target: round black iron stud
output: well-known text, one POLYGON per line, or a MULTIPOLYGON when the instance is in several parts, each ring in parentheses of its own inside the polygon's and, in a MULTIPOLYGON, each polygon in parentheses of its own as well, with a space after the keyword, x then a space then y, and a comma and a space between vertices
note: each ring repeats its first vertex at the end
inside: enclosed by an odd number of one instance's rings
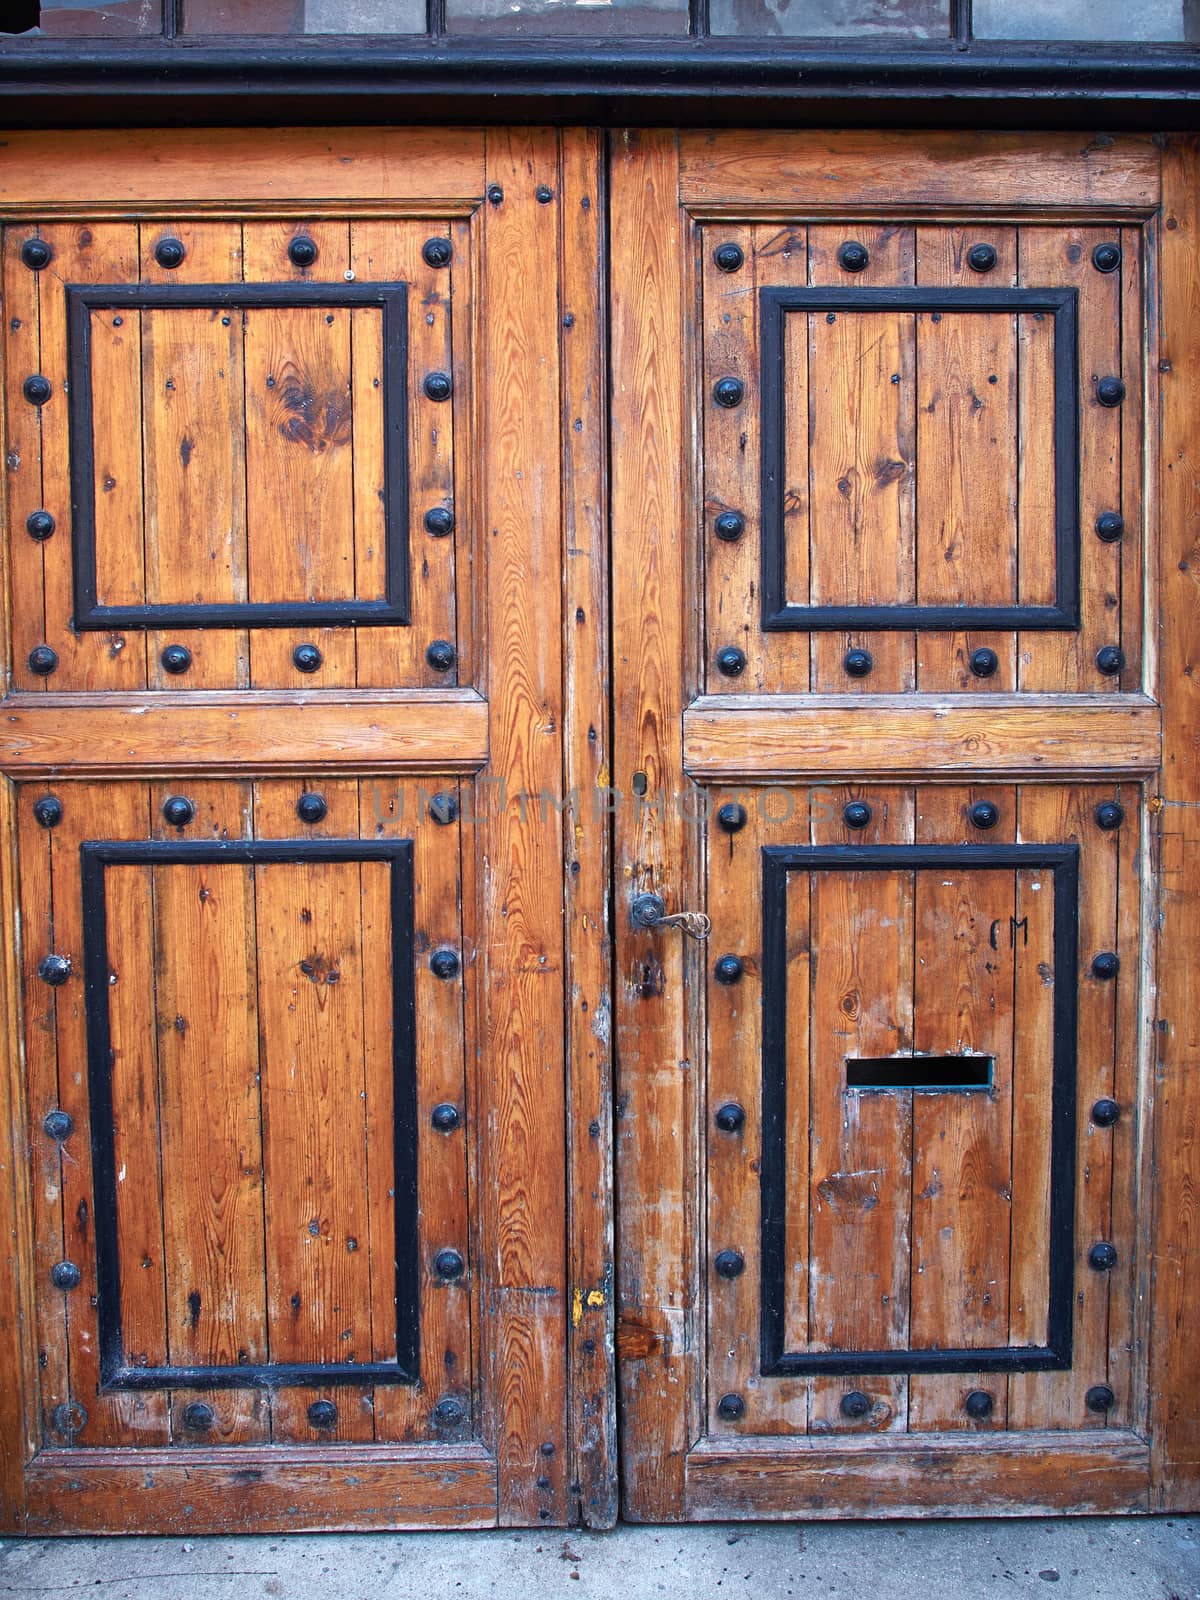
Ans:
POLYGON ((425 513, 423 520, 426 531, 433 537, 445 537, 453 533, 455 525, 455 518, 452 510, 443 506, 437 506, 432 508, 425 513))
POLYGON ((456 651, 454 646, 451 642, 441 639, 436 639, 428 645, 425 654, 427 663, 434 671, 445 672, 450 670, 454 667, 456 660, 456 651))
POLYGON ((57 796, 48 795, 40 798, 33 806, 33 814, 35 819, 40 826, 47 829, 55 827, 62 821, 64 810, 61 800, 57 796))
POLYGON ((88 1413, 82 1405, 74 1401, 68 1401, 55 1406, 50 1413, 50 1425, 55 1433, 68 1437, 72 1437, 80 1432, 86 1427, 88 1420, 88 1413))
POLYGON ((459 802, 456 795, 446 790, 433 796, 428 807, 428 813, 432 821, 440 825, 450 825, 458 819, 460 812, 459 802))
POLYGON ((327 804, 323 796, 316 792, 306 792, 301 794, 297 801, 296 808, 297 817, 303 822, 310 825, 314 825, 322 821, 327 814, 327 804))
POLYGON ((856 273, 862 272, 869 265, 869 251, 860 241, 847 241, 840 246, 837 253, 838 264, 845 272, 856 273))
POLYGON ((981 647, 973 652, 970 658, 969 665, 971 673, 977 678, 984 679, 994 676, 999 666, 999 659, 996 651, 988 647, 981 647))
POLYGON ((864 1418, 871 1412, 872 1404, 869 1396, 861 1391, 854 1390, 846 1393, 840 1401, 840 1410, 843 1416, 852 1420, 858 1420, 864 1418))
POLYGON ((745 518, 741 513, 734 511, 724 511, 715 518, 714 530, 718 538, 724 542, 735 542, 743 536, 745 529, 745 518))
POLYGON ((1094 1413, 1107 1413, 1115 1404, 1115 1396, 1113 1390, 1108 1385, 1103 1384, 1089 1387, 1085 1395, 1085 1406, 1094 1413))
POLYGON ((1122 403, 1126 395, 1126 388, 1124 382, 1116 375, 1106 375, 1098 380, 1096 384, 1096 397, 1100 405, 1106 408, 1116 408, 1122 403))
POLYGON ((442 371, 428 373, 423 381, 423 391, 427 398, 435 402, 445 402, 450 398, 453 391, 452 381, 449 375, 442 371))
POLYGON ((27 239, 22 245, 20 255, 22 263, 28 268, 34 271, 39 271, 43 269, 50 263, 53 253, 49 244, 44 240, 37 238, 27 239))
POLYGON ((868 826, 872 817, 872 810, 869 804, 861 800, 848 802, 843 809, 843 821, 846 827, 855 830, 862 830, 868 826))
POLYGON ((735 1393, 728 1393, 721 1396, 717 1405, 718 1414, 722 1420, 730 1422, 738 1421, 744 1416, 746 1407, 743 1398, 735 1393))
POLYGON ((1097 1272, 1109 1271, 1117 1265, 1118 1255, 1116 1248, 1110 1242, 1096 1242, 1089 1248, 1087 1260, 1090 1268, 1097 1272))
POLYGON ((426 264, 433 268, 444 268, 450 265, 452 258, 452 246, 449 239, 435 236, 427 240, 422 248, 422 257, 426 264))
POLYGON ((1095 659, 1098 670, 1105 676, 1119 676, 1125 669, 1126 661, 1124 653, 1119 646, 1104 646, 1097 654, 1095 659))
POLYGON ((988 273, 995 268, 997 260, 997 251, 993 245, 985 243, 980 243, 972 246, 967 254, 967 264, 974 271, 981 274, 988 273))
POLYGON ((1107 511, 1099 514, 1096 519, 1094 526, 1097 537, 1103 542, 1112 543, 1122 539, 1125 527, 1124 518, 1119 512, 1107 511))
POLYGON ((745 258, 742 248, 736 242, 726 242, 717 246, 713 254, 713 259, 719 270, 725 273, 732 273, 737 271, 743 266, 745 258))
POLYGON ((298 268, 305 269, 310 267, 316 262, 319 252, 316 242, 309 235, 297 235, 291 239, 287 247, 287 253, 292 264, 298 268))
POLYGON ((48 676, 56 670, 58 665, 58 654, 50 647, 43 644, 34 648, 29 654, 27 662, 30 671, 36 675, 44 677, 48 676))
POLYGON ((50 1271, 51 1282, 55 1288, 64 1291, 70 1291, 76 1289, 82 1281, 82 1274, 80 1268, 74 1263, 68 1260, 64 1260, 55 1264, 50 1271))
POLYGON ((1094 817, 1097 824, 1103 831, 1112 831, 1120 827, 1124 821, 1125 813, 1123 808, 1119 802, 1115 800, 1103 801, 1095 808, 1094 817))
POLYGON ((185 796, 172 795, 165 800, 162 807, 162 814, 165 821, 173 827, 182 828, 191 823, 195 816, 195 807, 193 802, 185 796))
POLYGON ((1095 268, 1099 271, 1106 274, 1114 272, 1121 264, 1122 254, 1119 245, 1114 242, 1104 242, 1096 246, 1092 253, 1092 261, 1095 268))
POLYGON ((42 1127, 47 1136, 60 1143, 70 1136, 74 1130, 74 1122, 70 1114, 60 1109, 56 1108, 48 1112, 43 1119, 42 1127))
POLYGON ((155 244, 153 252, 156 263, 165 269, 173 270, 179 267, 185 259, 186 249, 182 241, 177 238, 168 236, 161 239, 155 244))
POLYGON ((30 537, 40 542, 44 542, 52 536, 56 527, 55 519, 51 513, 43 509, 39 509, 30 513, 26 519, 26 530, 30 537))
POLYGON ((994 1398, 989 1392, 982 1390, 972 1390, 966 1396, 964 1402, 964 1410, 969 1417, 978 1421, 986 1420, 992 1414, 994 1407, 994 1398))
POLYGON ((461 1425, 465 1418, 465 1411, 460 1401, 452 1397, 444 1397, 437 1402, 433 1408, 432 1419, 435 1425, 442 1428, 453 1428, 461 1425))
POLYGON ((737 802, 728 802, 720 807, 717 812, 716 819, 720 828, 727 833, 732 834, 739 832, 746 824, 748 815, 745 807, 737 802))
POLYGON ((1094 977, 1103 980, 1115 979, 1118 974, 1120 966, 1119 956, 1114 951, 1101 951, 1094 956, 1091 965, 1091 970, 1094 977))
POLYGON ((969 810, 969 820, 974 827, 983 830, 989 830, 995 827, 999 820, 999 809, 993 802, 984 800, 973 803, 969 810))
POLYGON ((447 1133, 457 1130, 461 1122, 461 1115, 457 1106, 446 1101, 436 1106, 431 1114, 431 1124, 436 1131, 447 1133))
POLYGON ((738 677, 744 671, 746 664, 746 657, 743 651, 733 645, 721 649, 717 654, 715 660, 718 671, 726 677, 738 677))
POLYGON ((733 985, 741 979, 744 971, 744 965, 740 958, 732 954, 724 954, 715 962, 713 971, 716 981, 725 986, 733 985))
POLYGON ((741 1131, 745 1122, 745 1112, 742 1106, 735 1102, 726 1102, 719 1107, 713 1116, 716 1126, 720 1131, 728 1133, 736 1133, 741 1131))
POLYGON ((448 1248, 438 1252, 434 1258, 433 1265, 436 1275, 444 1281, 452 1281, 462 1276, 465 1270, 464 1258, 456 1249, 448 1248))
POLYGON ((717 1253, 714 1259, 714 1266, 718 1275, 727 1280, 735 1279, 743 1273, 745 1266, 744 1258, 740 1252, 732 1249, 724 1249, 717 1253))
POLYGON ((66 983, 71 975, 72 969, 70 958, 59 954, 48 954, 39 962, 37 970, 38 977, 50 987, 59 987, 66 983))
POLYGON ((844 669, 848 676, 855 678, 864 678, 873 670, 874 662, 873 657, 869 651, 861 648, 853 648, 846 652, 843 663, 844 669))
POLYGON ((164 648, 160 657, 161 664, 165 672, 174 676, 185 674, 191 667, 193 658, 191 652, 187 647, 177 644, 171 644, 164 648))
POLYGON ((183 1409, 181 1416, 182 1427, 189 1432, 202 1433, 211 1431, 215 1425, 215 1414, 211 1406, 203 1402, 190 1402, 183 1409))
POLYGON ((442 948, 434 951, 430 956, 429 967, 434 976, 440 979, 447 980, 454 978, 460 971, 460 959, 457 952, 448 948, 442 948))
POLYGON ((338 1409, 335 1403, 327 1399, 322 1399, 313 1402, 307 1409, 307 1416, 310 1426, 318 1430, 328 1430, 335 1427, 338 1417, 338 1409))
POLYGON ((36 406, 41 406, 48 402, 51 397, 52 389, 50 381, 42 374, 33 374, 25 379, 22 388, 23 395, 27 402, 36 406))
POLYGON ((1091 1108, 1090 1119, 1094 1125, 1101 1127, 1107 1127, 1115 1125, 1121 1114, 1119 1103, 1115 1099, 1104 1097, 1095 1102, 1091 1108))
POLYGON ((306 673, 314 673, 321 667, 323 659, 320 649, 312 643, 302 643, 295 647, 292 654, 293 663, 297 670, 306 673))
POLYGON ((713 398, 717 405, 726 409, 732 409, 739 405, 744 397, 744 386, 740 379, 733 377, 726 377, 717 381, 713 388, 713 398))

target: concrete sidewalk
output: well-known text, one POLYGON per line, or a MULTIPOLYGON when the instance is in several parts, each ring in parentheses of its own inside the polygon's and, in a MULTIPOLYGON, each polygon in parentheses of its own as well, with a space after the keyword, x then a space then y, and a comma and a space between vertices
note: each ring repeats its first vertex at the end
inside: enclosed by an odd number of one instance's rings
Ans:
POLYGON ((98 1594, 105 1600, 409 1600, 656 1600, 726 1600, 727 1596, 769 1600, 973 1600, 973 1596, 1070 1600, 1200 1600, 1200 1518, 712 1525, 684 1528, 622 1527, 609 1534, 552 1531, 457 1534, 396 1534, 195 1539, 164 1538, 0 1542, 0 1596, 98 1594))

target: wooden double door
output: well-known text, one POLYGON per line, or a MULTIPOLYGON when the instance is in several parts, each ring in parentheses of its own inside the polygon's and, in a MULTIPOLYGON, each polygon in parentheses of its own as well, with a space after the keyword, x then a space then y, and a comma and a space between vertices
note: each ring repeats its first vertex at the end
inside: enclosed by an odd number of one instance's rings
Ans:
POLYGON ((8 1527, 25 1532, 441 1526, 721 1517, 1189 1507, 1200 1438, 1183 1356, 1196 1246, 1186 1156, 1195 1139, 1192 637, 1190 400, 1198 388, 1193 147, 1135 138, 519 131, 12 135, 2 196, 10 687, 3 703, 7 989, 3 1216, 11 1290, 0 1309, 0 1457, 8 1527))

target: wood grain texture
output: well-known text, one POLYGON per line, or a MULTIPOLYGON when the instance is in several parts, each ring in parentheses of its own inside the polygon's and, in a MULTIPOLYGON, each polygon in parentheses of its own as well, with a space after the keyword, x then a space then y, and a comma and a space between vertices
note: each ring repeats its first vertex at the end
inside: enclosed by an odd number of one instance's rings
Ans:
POLYGON ((1159 155, 1149 136, 1124 135, 1101 148, 1095 141, 1050 134, 888 131, 883 144, 878 134, 860 129, 801 133, 755 131, 740 133, 683 132, 680 137, 680 198, 685 205, 698 209, 755 205, 789 209, 897 207, 917 211, 945 207, 979 209, 1085 206, 1150 210, 1159 200, 1159 155))
POLYGON ((611 1527, 617 1516, 617 1482, 614 1223, 613 1215, 612 950, 608 903, 611 856, 608 822, 594 815, 594 799, 608 778, 611 758, 609 711, 602 689, 609 679, 607 392, 603 281, 605 184, 601 136, 591 133, 564 139, 562 146, 560 260, 564 314, 560 345, 563 396, 563 621, 566 682, 563 790, 572 800, 564 816, 567 982, 569 1255, 571 1295, 568 1371, 573 1483, 578 1483, 578 1518, 589 1527, 611 1527))
POLYGON ((1160 755, 1160 713, 1155 702, 1145 697, 989 697, 983 704, 932 696, 862 696, 849 703, 833 697, 720 697, 693 701, 684 715, 684 757, 687 770, 699 779, 769 778, 938 773, 1064 775, 1095 772, 1147 773, 1156 770, 1160 755))
POLYGON ((636 772, 645 775, 645 803, 617 807, 615 836, 618 1167, 622 1203, 618 1226, 620 1394, 625 1409, 622 1514, 634 1520, 669 1520, 684 1515, 685 1454, 692 1441, 698 1219, 695 1208, 695 1103, 686 980, 699 992, 694 959, 677 933, 638 933, 628 924, 628 897, 639 892, 660 892, 673 908, 697 907, 698 859, 677 804, 683 785, 677 721, 695 683, 694 645, 686 629, 689 566, 683 545, 694 507, 685 479, 694 444, 685 415, 677 351, 685 316, 685 262, 690 250, 677 203, 677 150, 672 134, 622 134, 613 150, 611 220, 616 279, 629 288, 613 302, 611 340, 614 383, 612 422, 613 608, 618 623, 613 655, 614 787, 630 796, 636 772))
POLYGON ((257 202, 292 211, 306 201, 427 201, 464 209, 483 193, 483 135, 478 129, 339 129, 279 128, 270 130, 206 129, 200 139, 192 130, 90 130, 87 134, 7 132, 0 143, 5 156, 0 202, 9 207, 50 204, 86 206, 100 197, 110 205, 184 206, 257 202))
POLYGON ((1198 517, 1200 513, 1200 462, 1194 437, 1200 398, 1200 150, 1194 138, 1173 138, 1164 157, 1164 212, 1162 278, 1161 448, 1160 689, 1165 721, 1165 744, 1156 856, 1159 901, 1158 970, 1154 1074, 1158 1112, 1155 1141, 1153 1346, 1151 1359, 1152 1505, 1156 1510, 1200 1510, 1200 1408, 1196 1407, 1194 1309, 1200 1290, 1200 1098, 1200 991, 1193 939, 1200 920, 1200 758, 1193 735, 1200 717, 1200 685, 1197 674, 1200 628, 1198 517))
POLYGON ((480 1203, 487 1290, 489 1391, 494 1409, 501 1523, 563 1522, 567 1509, 566 1388, 562 1357, 568 1312, 564 1229, 546 1222, 564 1216, 563 907, 561 824, 556 810, 539 805, 540 792, 555 793, 562 778, 562 637, 549 596, 561 596, 562 501, 559 451, 546 449, 561 429, 558 288, 553 271, 535 271, 533 263, 555 261, 558 247, 558 136, 543 130, 487 133, 487 179, 503 189, 503 203, 489 205, 484 220, 481 367, 485 380, 481 447, 484 493, 488 697, 504 714, 493 727, 492 771, 507 782, 508 804, 492 804, 480 830, 484 932, 477 980, 488 1099, 480 1134, 487 1181, 480 1203), (556 195, 547 205, 534 198, 540 184, 556 195))
POLYGON ((125 774, 166 772, 235 773, 248 765, 261 772, 316 768, 335 772, 364 767, 374 771, 472 771, 488 760, 489 706, 472 690, 440 692, 314 691, 209 694, 199 701, 175 694, 107 696, 99 704, 84 697, 21 695, 0 702, 0 768, 15 773, 102 773, 119 767, 125 774))

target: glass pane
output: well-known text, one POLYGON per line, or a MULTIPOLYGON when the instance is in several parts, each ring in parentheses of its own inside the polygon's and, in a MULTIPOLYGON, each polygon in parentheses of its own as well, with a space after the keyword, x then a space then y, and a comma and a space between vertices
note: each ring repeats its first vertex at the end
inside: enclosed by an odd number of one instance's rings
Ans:
POLYGON ((189 35, 359 35, 364 34, 391 35, 422 33, 426 30, 426 0, 184 0, 182 32, 189 35))
POLYGON ((949 0, 710 0, 710 26, 712 34, 753 36, 774 35, 817 38, 846 37, 862 38, 941 39, 948 37, 950 29, 949 0))
POLYGON ((106 4, 92 0, 41 0, 41 4, 16 4, 0 6, 0 19, 7 27, 0 29, 0 36, 10 32, 24 37, 63 38, 91 38, 156 35, 162 32, 162 0, 109 0, 106 4))
POLYGON ((1000 39, 1122 41, 1186 41, 1200 38, 1200 7, 1195 0, 973 0, 973 33, 979 39, 1000 39))
POLYGON ((446 24, 448 32, 537 37, 582 35, 630 38, 687 34, 689 23, 687 0, 446 0, 446 24))

